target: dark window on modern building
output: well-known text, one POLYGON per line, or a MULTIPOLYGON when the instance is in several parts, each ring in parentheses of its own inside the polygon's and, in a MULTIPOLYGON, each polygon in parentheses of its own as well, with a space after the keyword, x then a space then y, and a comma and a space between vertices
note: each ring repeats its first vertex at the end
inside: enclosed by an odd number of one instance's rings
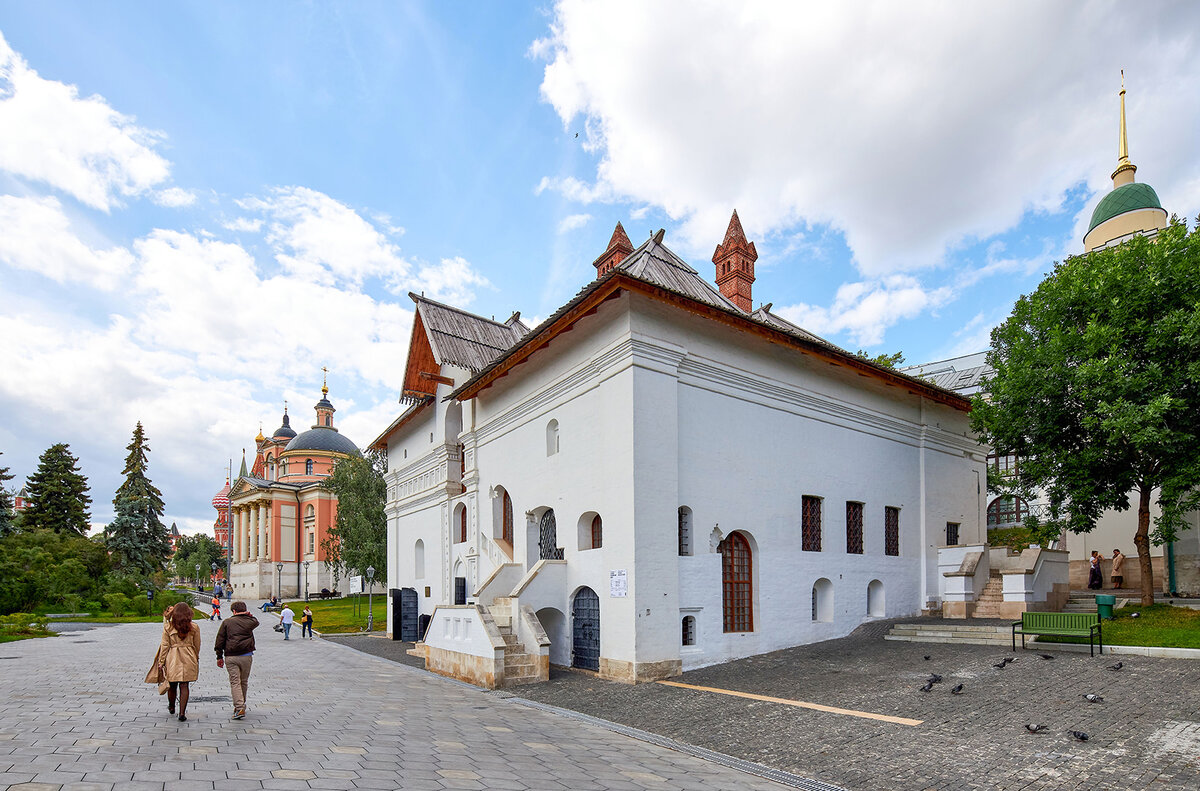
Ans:
POLYGON ((899 522, 900 508, 889 506, 885 508, 885 554, 891 556, 899 556, 900 552, 899 545, 899 522))
POLYGON ((860 502, 846 502, 846 529, 847 545, 846 550, 848 554, 863 554, 864 550, 863 535, 863 522, 864 504, 860 502))
POLYGON ((802 551, 821 552, 821 498, 805 495, 802 499, 802 551))

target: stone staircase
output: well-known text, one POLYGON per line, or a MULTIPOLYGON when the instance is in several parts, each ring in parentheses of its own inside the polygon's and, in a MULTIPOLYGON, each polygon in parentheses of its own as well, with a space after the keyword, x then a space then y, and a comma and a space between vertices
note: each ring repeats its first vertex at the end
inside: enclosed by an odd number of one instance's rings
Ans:
POLYGON ((1095 594, 1078 591, 1072 591, 1063 612, 1074 613, 1095 613, 1097 609, 1095 601, 1095 594))
POLYGON ((497 599, 489 610, 505 643, 504 654, 504 680, 503 687, 509 687, 540 682, 538 675, 537 659, 535 655, 528 653, 512 629, 510 599, 497 599))
POLYGON ((1011 646, 1011 627, 1006 626, 918 622, 895 624, 884 637, 885 640, 950 644, 965 644, 1011 646))
POLYGON ((972 613, 972 618, 1001 618, 1000 606, 1003 602, 1003 581, 1000 574, 993 572, 977 600, 976 605, 972 613))

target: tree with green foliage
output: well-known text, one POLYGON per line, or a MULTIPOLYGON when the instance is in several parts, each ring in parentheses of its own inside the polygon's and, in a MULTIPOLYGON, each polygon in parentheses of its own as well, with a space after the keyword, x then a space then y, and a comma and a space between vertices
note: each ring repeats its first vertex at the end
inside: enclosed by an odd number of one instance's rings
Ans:
POLYGON ((1200 505, 1200 335, 1200 229, 1189 233, 1184 222, 1176 218, 1152 240, 1141 236, 1117 246, 1061 261, 1033 294, 1019 298, 1009 319, 993 331, 988 361, 995 371, 973 403, 971 422, 982 442, 1022 458, 1012 486, 1015 494, 1031 499, 1036 491, 1044 492, 1049 504, 1049 526, 1030 517, 1030 528, 1089 532, 1105 509, 1128 510, 1135 497, 1137 513, 1134 541, 1140 566, 1143 605, 1154 602, 1150 546, 1172 541, 1185 524, 1184 514, 1200 505), (1161 513, 1150 531, 1150 504, 1156 489, 1161 513))
POLYGON ((335 524, 321 544, 326 556, 325 564, 340 577, 352 570, 362 574, 369 567, 375 567, 375 582, 386 583, 386 519, 384 511, 386 496, 384 477, 386 470, 386 456, 378 451, 370 451, 366 456, 346 458, 337 462, 332 473, 322 484, 323 488, 335 494, 338 500, 335 524))
POLYGON ((212 572, 212 564, 216 563, 219 569, 224 569, 225 565, 223 549, 212 536, 204 534, 180 537, 172 562, 178 576, 185 580, 195 580, 197 574, 195 566, 200 565, 200 580, 208 579, 212 572))
POLYGON ((861 349, 855 351, 855 356, 859 358, 883 367, 893 369, 904 363, 905 359, 903 352, 898 352, 890 354, 882 353, 873 356, 861 349))
POLYGON ((77 459, 71 454, 68 443, 59 443, 50 447, 41 455, 36 471, 27 481, 28 506, 21 515, 22 530, 50 530, 60 533, 84 536, 90 528, 90 499, 87 478, 80 473, 77 459))
POLYGON ((87 598, 96 596, 109 585, 111 562, 107 551, 101 544, 71 533, 60 534, 50 530, 25 530, 0 539, 0 613, 28 611, 49 602, 61 602, 72 596, 87 598))
POLYGON ((13 502, 11 494, 5 485, 6 481, 12 480, 14 476, 10 474, 8 467, 0 467, 0 537, 8 535, 14 531, 13 508, 13 502))
POLYGON ((161 569, 171 551, 169 535, 161 519, 164 509, 161 493, 152 483, 147 474, 149 447, 140 420, 134 429, 123 471, 125 479, 117 489, 113 501, 116 517, 105 529, 105 543, 112 553, 117 567, 127 573, 149 574, 161 569))

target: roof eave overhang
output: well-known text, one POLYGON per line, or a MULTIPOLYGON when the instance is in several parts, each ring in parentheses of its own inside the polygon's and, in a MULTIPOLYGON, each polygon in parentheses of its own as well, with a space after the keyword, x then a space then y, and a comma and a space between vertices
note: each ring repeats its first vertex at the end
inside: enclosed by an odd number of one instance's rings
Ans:
POLYGON ((833 365, 852 369, 862 376, 879 380, 888 385, 903 388, 910 393, 965 412, 970 410, 970 399, 920 380, 877 365, 847 353, 841 353, 817 343, 799 338, 751 318, 744 313, 715 307, 631 276, 618 269, 610 272, 573 300, 559 316, 449 394, 444 400, 463 400, 473 397, 547 345, 557 336, 567 331, 581 318, 597 310, 600 304, 624 291, 643 294, 717 321, 734 329, 755 334, 771 342, 797 349, 833 365))
POLYGON ((367 450, 387 450, 387 441, 388 437, 408 423, 434 401, 433 397, 427 396, 404 412, 395 420, 371 443, 367 446, 367 450))

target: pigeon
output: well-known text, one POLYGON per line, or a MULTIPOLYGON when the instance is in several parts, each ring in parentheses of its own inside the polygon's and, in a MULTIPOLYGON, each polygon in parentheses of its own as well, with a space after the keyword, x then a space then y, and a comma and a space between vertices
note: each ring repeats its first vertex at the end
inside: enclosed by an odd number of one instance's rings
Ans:
POLYGON ((1088 693, 1083 696, 1088 702, 1093 703, 1103 703, 1103 697, 1099 695, 1091 693, 1088 693))
POLYGON ((1003 661, 1001 662, 993 665, 994 668, 999 669, 1003 669, 1008 665, 1007 661, 1003 661))
POLYGON ((1088 741, 1088 735, 1086 732, 1071 730, 1067 731, 1075 740, 1079 741, 1084 742, 1088 741))
POLYGON ((1041 733, 1047 730, 1047 726, 1043 724, 1026 724, 1025 727, 1026 730, 1031 733, 1041 733))
POLYGON ((1120 671, 1123 666, 1123 662, 1118 661, 1116 664, 1107 667, 1106 669, 1113 671, 1120 671))
POLYGON ((951 694, 957 695, 962 693, 964 688, 964 684, 959 684, 951 689, 951 694))
POLYGON ((925 661, 930 661, 931 659, 931 655, 925 655, 924 658, 925 661))
POLYGON ((922 692, 929 692, 932 688, 934 682, 930 681, 920 688, 922 692))
POLYGON ((1046 654, 1042 653, 1044 654, 1038 654, 1039 657, 1044 660, 1053 660, 1056 658, 1052 655, 1046 654))
POLYGON ((929 684, 934 684, 939 683, 943 681, 943 676, 936 674, 931 674, 928 679, 929 684))
POLYGON ((1016 657, 1007 657, 1002 660, 1005 664, 1013 663, 1016 662, 1018 658, 1016 657))

